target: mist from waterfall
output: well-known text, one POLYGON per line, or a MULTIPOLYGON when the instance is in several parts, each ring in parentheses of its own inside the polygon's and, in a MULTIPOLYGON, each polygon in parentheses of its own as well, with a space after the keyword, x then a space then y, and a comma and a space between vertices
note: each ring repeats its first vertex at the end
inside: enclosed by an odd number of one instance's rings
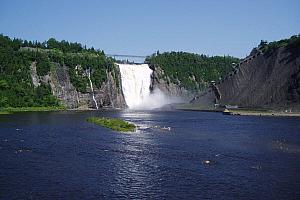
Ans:
POLYGON ((122 90, 125 98, 126 103, 129 109, 144 110, 154 109, 159 108, 167 104, 176 102, 175 100, 166 96, 163 92, 158 89, 155 89, 150 93, 151 77, 153 71, 149 68, 148 64, 117 64, 119 67, 121 75, 122 86, 122 90))

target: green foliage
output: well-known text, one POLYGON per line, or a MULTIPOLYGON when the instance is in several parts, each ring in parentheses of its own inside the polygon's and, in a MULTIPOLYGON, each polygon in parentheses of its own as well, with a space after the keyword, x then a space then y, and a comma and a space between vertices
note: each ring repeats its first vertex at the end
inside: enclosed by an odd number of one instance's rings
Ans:
POLYGON ((200 90, 209 84, 210 81, 215 81, 227 73, 232 70, 232 63, 237 63, 240 59, 228 56, 215 56, 211 57, 204 55, 199 55, 190 53, 182 52, 167 52, 160 54, 155 54, 147 58, 146 62, 155 67, 158 66, 163 69, 164 73, 164 77, 159 77, 166 80, 170 79, 170 81, 191 90, 200 90))
POLYGON ((293 54, 299 54, 300 52, 300 34, 298 35, 294 35, 292 36, 288 39, 284 39, 277 41, 275 41, 268 43, 266 41, 262 41, 259 46, 259 49, 264 53, 267 55, 269 55, 277 49, 282 47, 286 47, 288 51, 289 51, 293 54))
POLYGON ((61 111, 66 109, 65 107, 61 106, 47 106, 45 107, 39 106, 37 107, 11 107, 3 108, 0 110, 0 114, 10 114, 20 112, 34 112, 38 111, 38 112, 55 111, 61 111))
POLYGON ((0 80, 0 89, 3 90, 10 88, 9 87, 9 86, 6 80, 0 80))
POLYGON ((83 76, 84 72, 85 73, 83 69, 81 68, 76 69, 75 66, 74 68, 70 68, 69 72, 70 78, 70 80, 74 87, 80 92, 85 93, 87 92, 87 88, 88 80, 86 76, 83 76))
POLYGON ((36 67, 37 71, 37 74, 40 76, 44 76, 48 74, 49 73, 51 64, 49 59, 47 55, 43 53, 38 53, 36 59, 37 63, 36 67))
POLYGON ((69 69, 70 79, 71 82, 78 91, 85 93, 87 90, 88 81, 85 73, 85 69, 91 69, 91 77, 94 87, 100 88, 103 82, 105 82, 107 77, 106 72, 113 70, 113 60, 105 57, 104 52, 93 48, 87 48, 78 43, 70 43, 64 40, 58 41, 53 38, 51 38, 46 42, 41 43, 37 41, 31 41, 16 39, 13 40, 6 36, 0 35, 0 107, 17 107, 48 106, 58 106, 59 104, 58 100, 52 95, 51 90, 47 83, 36 88, 33 86, 30 74, 30 65, 35 61, 38 76, 44 76, 48 74, 56 72, 55 66, 62 66, 66 65, 69 69), (76 66, 80 66, 81 70, 75 69, 76 66))
POLYGON ((52 95, 50 86, 45 84, 41 84, 40 86, 35 89, 34 94, 35 99, 34 106, 55 106, 59 105, 59 103, 57 99, 53 96, 52 95))
POLYGON ((96 124, 104 127, 109 128, 116 131, 125 132, 132 132, 135 130, 136 126, 133 124, 131 124, 123 120, 114 118, 105 118, 91 117, 87 119, 88 122, 96 124))
POLYGON ((93 73, 91 78, 93 83, 95 83, 94 85, 99 88, 100 86, 101 88, 102 83, 106 81, 106 73, 105 69, 97 69, 99 70, 95 70, 93 73))
POLYGON ((0 115, 4 115, 11 114, 10 112, 6 111, 0 111, 0 115))
POLYGON ((44 55, 37 52, 29 51, 19 51, 18 47, 19 48, 23 45, 21 40, 16 39, 12 40, 5 36, 0 35, 0 107, 15 107, 48 106, 58 106, 59 104, 58 100, 52 95, 49 85, 42 85, 36 88, 33 87, 31 77, 29 72, 31 63, 37 61, 38 74, 47 74, 49 70, 48 69, 48 61, 44 55))
POLYGON ((121 76, 119 68, 115 65, 113 66, 112 75, 116 83, 117 88, 120 89, 121 89, 121 85, 120 82, 121 76))
POLYGON ((9 105, 8 102, 8 98, 4 96, 1 95, 0 98, 0 107, 7 107, 9 105))

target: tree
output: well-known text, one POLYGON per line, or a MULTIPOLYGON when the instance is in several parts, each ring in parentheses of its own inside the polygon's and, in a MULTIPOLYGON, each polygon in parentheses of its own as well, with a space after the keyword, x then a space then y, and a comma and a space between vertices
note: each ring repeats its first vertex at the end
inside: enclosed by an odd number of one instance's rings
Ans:
POLYGON ((1 81, 0 79, 0 89, 3 90, 10 88, 9 87, 9 86, 6 80, 2 79, 1 81))
POLYGON ((61 49, 58 47, 60 47, 59 43, 56 39, 52 38, 50 38, 47 42, 47 48, 50 49, 61 49))

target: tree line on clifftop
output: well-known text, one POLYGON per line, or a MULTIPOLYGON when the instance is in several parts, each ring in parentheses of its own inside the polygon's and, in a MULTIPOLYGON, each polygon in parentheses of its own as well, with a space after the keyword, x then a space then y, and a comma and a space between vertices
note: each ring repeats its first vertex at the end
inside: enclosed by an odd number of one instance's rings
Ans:
POLYGON ((191 53, 183 52, 166 52, 161 54, 158 52, 151 56, 146 58, 146 62, 155 67, 160 67, 164 72, 163 78, 169 80, 171 82, 186 88, 190 90, 200 90, 208 86, 211 81, 216 81, 223 76, 232 70, 232 66, 238 62, 239 62, 239 59, 231 56, 212 56, 200 55, 191 53))

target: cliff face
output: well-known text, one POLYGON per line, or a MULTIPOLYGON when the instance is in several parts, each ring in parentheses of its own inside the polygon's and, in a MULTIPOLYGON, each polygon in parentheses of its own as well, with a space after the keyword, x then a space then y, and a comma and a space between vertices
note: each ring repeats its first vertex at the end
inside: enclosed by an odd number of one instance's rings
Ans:
MULTIPOLYGON (((66 66, 62 66, 58 63, 54 63, 50 73, 45 76, 38 76, 36 72, 36 63, 32 63, 30 70, 32 81, 35 87, 39 86, 41 82, 45 83, 50 85, 53 95, 57 97, 67 108, 72 109, 81 109, 96 108, 93 99, 93 94, 94 92, 95 99, 100 107, 118 108, 122 108, 127 107, 120 87, 116 82, 111 72, 106 72, 107 78, 106 82, 103 83, 100 88, 94 88, 93 93, 89 85, 87 85, 87 93, 83 93, 76 90, 76 89, 72 84, 70 80, 69 72, 69 68, 66 66)), ((116 78, 116 79, 120 79, 119 74, 116 78)))
POLYGON ((207 105, 215 103, 222 105, 235 105, 243 107, 255 108, 290 109, 300 109, 300 56, 299 54, 300 46, 298 46, 292 50, 283 47, 279 48, 270 53, 252 52, 250 56, 246 58, 240 63, 236 67, 234 71, 226 76, 223 80, 215 84, 209 89, 201 95, 197 97, 193 100, 194 103, 209 102, 207 105))
POLYGON ((187 100, 193 97, 193 93, 192 92, 187 90, 183 87, 181 87, 171 82, 169 78, 168 77, 164 78, 161 77, 165 77, 164 71, 159 67, 152 67, 151 67, 153 71, 154 69, 151 79, 152 79, 151 90, 153 90, 157 88, 159 89, 165 94, 172 97, 180 97, 187 100))
POLYGON ((103 107, 121 108, 125 108, 126 107, 126 103, 122 91, 120 83, 119 85, 121 78, 119 73, 116 77, 113 77, 112 73, 108 71, 107 76, 107 80, 102 86, 99 90, 95 90, 95 96, 97 101, 101 100, 100 101, 99 104, 103 107))
MULTIPOLYGON (((30 72, 33 84, 36 88, 41 85, 41 83, 49 84, 52 90, 52 94, 60 100, 67 109, 82 109, 97 108, 93 99, 93 93, 97 103, 100 108, 126 108, 126 102, 122 91, 121 78, 118 66, 114 72, 106 72, 106 81, 102 84, 100 88, 93 87, 93 91, 89 84, 86 85, 87 92, 79 92, 72 84, 70 78, 70 68, 67 66, 54 63, 51 68, 50 73, 44 76, 38 76, 36 68, 36 62, 33 62, 30 67, 30 72)), ((193 93, 171 82, 168 78, 163 78, 164 72, 158 66, 152 73, 150 90, 159 89, 166 95, 170 97, 179 97, 188 100, 193 97, 193 93)), ((87 77, 86 72, 79 65, 74 68, 79 69, 76 73, 80 73, 83 77, 87 77)))

